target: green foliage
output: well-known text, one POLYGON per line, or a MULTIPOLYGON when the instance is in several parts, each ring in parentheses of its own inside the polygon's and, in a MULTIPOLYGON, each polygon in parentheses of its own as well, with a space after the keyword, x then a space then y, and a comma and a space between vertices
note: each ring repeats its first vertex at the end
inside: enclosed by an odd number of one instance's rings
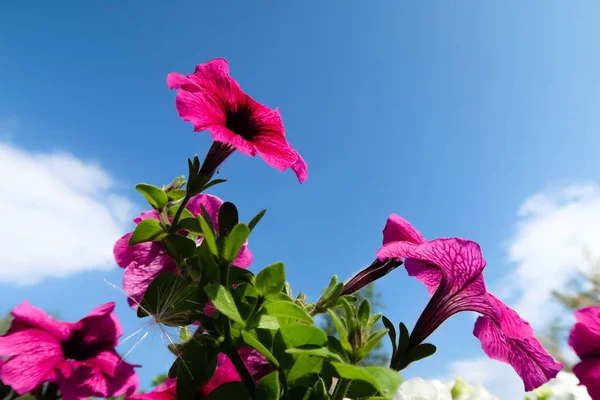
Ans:
POLYGON ((168 235, 163 226, 159 221, 152 219, 145 219, 140 222, 136 227, 129 241, 129 245, 132 246, 140 243, 159 240, 168 235))

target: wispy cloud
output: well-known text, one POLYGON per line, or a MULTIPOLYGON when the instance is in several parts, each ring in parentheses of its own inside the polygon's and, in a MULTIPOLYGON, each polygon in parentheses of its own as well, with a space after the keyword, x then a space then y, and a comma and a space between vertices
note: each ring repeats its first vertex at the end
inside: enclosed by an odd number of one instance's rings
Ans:
POLYGON ((107 171, 97 164, 85 161, 67 153, 32 153, 5 143, 0 143, 0 206, 2 222, 0 232, 2 247, 0 254, 0 282, 22 285, 36 284, 46 277, 63 277, 87 270, 115 268, 112 253, 112 245, 124 231, 131 215, 132 205, 129 200, 115 192, 115 181, 107 171))

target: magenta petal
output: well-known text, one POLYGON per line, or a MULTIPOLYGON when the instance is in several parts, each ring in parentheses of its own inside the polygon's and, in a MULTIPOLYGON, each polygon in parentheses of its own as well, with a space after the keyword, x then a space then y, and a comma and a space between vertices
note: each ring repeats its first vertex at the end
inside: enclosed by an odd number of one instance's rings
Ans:
POLYGON ((218 216, 220 208, 224 202, 216 196, 207 194, 198 194, 190 199, 186 207, 195 217, 201 215, 202 211, 202 206, 205 208, 215 227, 218 231, 218 216))
POLYGON ((0 379, 7 385, 12 387, 17 393, 21 395, 34 389, 47 380, 52 373, 54 367, 63 361, 63 356, 60 343, 52 334, 39 329, 29 329, 0 337, 0 356, 11 356, 3 365, 0 379))
POLYGON ((164 272, 175 272, 177 269, 176 264, 169 258, 170 262, 162 263, 161 264, 160 259, 155 262, 149 264, 143 265, 133 262, 125 269, 123 279, 123 289, 130 299, 129 300, 129 304, 136 310, 140 302, 141 302, 146 291, 151 282, 160 274, 164 272))
POLYGON ((573 367, 573 372, 579 380, 581 385, 586 386, 588 392, 592 399, 593 400, 600 399, 600 358, 589 358, 582 361, 573 367))
POLYGON ((160 220, 160 216, 158 211, 156 210, 150 210, 143 212, 137 217, 133 220, 134 224, 138 224, 142 221, 148 219, 160 220))
POLYGON ((294 163, 293 163, 291 167, 298 179, 299 183, 303 183, 308 177, 308 168, 306 163, 302 157, 296 151, 297 159, 294 163))
POLYGON ((533 337, 534 331, 528 322, 520 317, 517 312, 506 305, 501 301, 491 294, 488 293, 489 299, 499 310, 500 314, 499 325, 503 332, 509 337, 516 339, 524 339, 533 337))
POLYGON ((421 261, 414 259, 406 259, 404 263, 409 276, 417 277, 417 280, 425 284, 427 290, 430 295, 434 294, 438 287, 442 278, 441 270, 421 261))
POLYGON ((580 358, 584 359, 589 357, 600 358, 600 307, 587 307, 576 311, 575 316, 577 322, 572 329, 569 338, 569 344, 580 358))
POLYGON ((113 312, 115 307, 115 302, 111 302, 98 307, 93 310, 84 318, 80 321, 82 337, 82 343, 92 344, 97 345, 101 343, 110 346, 116 346, 118 343, 118 339, 123 333, 122 326, 113 312))
POLYGON ((391 242, 402 241, 417 244, 423 243, 425 240, 421 233, 417 230, 405 219, 395 214, 389 216, 383 231, 383 245, 387 244, 391 242))
POLYGON ((251 264, 253 261, 253 255, 247 246, 243 246, 235 261, 232 264, 235 266, 242 268, 248 268, 251 264))
POLYGON ((480 340, 484 351, 490 358, 510 364, 521 378, 523 380, 526 391, 530 391, 540 386, 556 376, 563 366, 555 362, 543 349, 537 340, 532 337, 525 339, 513 339, 507 336, 491 318, 487 317, 479 317, 476 322, 474 331, 474 335, 480 340))
POLYGON ((73 328, 73 324, 55 320, 42 310, 36 307, 32 306, 29 302, 25 301, 14 308, 11 312, 11 314, 14 318, 9 333, 17 332, 24 329, 35 328, 39 328, 52 334, 57 340, 66 340, 70 335, 73 328))

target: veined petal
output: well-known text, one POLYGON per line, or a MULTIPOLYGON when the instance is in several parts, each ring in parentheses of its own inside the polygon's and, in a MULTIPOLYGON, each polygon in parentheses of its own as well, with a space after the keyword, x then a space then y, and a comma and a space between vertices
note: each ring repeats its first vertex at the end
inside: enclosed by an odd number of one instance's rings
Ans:
POLYGON ((215 227, 218 231, 218 214, 223 202, 219 197, 213 195, 207 194, 198 194, 190 199, 188 203, 186 208, 196 217, 202 214, 202 206, 205 208, 215 227))
POLYGON ((459 238, 451 238, 449 239, 438 239, 418 244, 414 244, 407 242, 392 242, 385 245, 381 248, 377 254, 378 259, 395 258, 415 259, 431 265, 437 266, 440 270, 448 290, 448 296, 458 290, 475 277, 481 273, 485 266, 485 261, 482 256, 480 247, 477 243, 467 240, 459 238))
POLYGON ((308 168, 306 163, 302 157, 296 151, 297 159, 291 167, 298 179, 299 183, 303 183, 308 177, 308 168))
POLYGON ((52 373, 54 368, 63 361, 63 356, 60 343, 54 335, 40 329, 29 329, 0 337, 0 356, 11 356, 2 366, 0 379, 7 385, 12 387, 18 394, 22 395, 34 389, 47 380, 52 373))
POLYGON ((561 369, 562 365, 554 361, 552 357, 547 354, 539 343, 535 338, 531 337, 523 339, 514 339, 507 336, 500 327, 490 317, 479 317, 476 322, 473 334, 480 340, 484 351, 490 358, 510 364, 521 378, 523 380, 526 391, 530 391, 540 386, 556 376, 561 369))
POLYGON ((171 262, 167 264, 158 262, 144 265, 133 262, 125 269, 123 279, 123 289, 130 299, 128 301, 133 309, 137 309, 139 302, 141 302, 146 291, 151 282, 160 274, 164 272, 176 272, 177 270, 176 264, 171 259, 171 262))
POLYGON ((413 259, 406 259, 404 263, 409 276, 416 277, 418 281, 424 283, 429 294, 433 295, 437 289, 442 279, 442 274, 440 269, 419 260, 413 259))

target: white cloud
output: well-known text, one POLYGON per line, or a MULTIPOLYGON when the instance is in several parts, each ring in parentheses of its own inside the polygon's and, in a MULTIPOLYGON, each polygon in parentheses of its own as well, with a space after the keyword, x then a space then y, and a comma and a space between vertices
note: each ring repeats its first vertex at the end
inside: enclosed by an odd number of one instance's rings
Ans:
POLYGON ((559 306, 551 301, 551 290, 564 288, 564 285, 580 271, 588 271, 589 265, 584 257, 586 248, 597 256, 600 246, 600 186, 593 184, 581 184, 570 186, 560 190, 552 190, 534 195, 525 201, 518 211, 518 220, 516 232, 508 243, 508 260, 517 266, 502 284, 515 300, 510 304, 536 327, 542 327, 561 311, 559 306))
POLYGON ((96 164, 84 161, 66 153, 29 153, 11 145, 0 143, 0 214, 2 221, 0 232, 0 240, 3 250, 0 254, 0 283, 9 283, 23 285, 34 284, 47 277, 62 277, 88 270, 107 270, 114 267, 112 248, 115 241, 124 233, 131 216, 132 204, 125 198, 115 193, 115 183, 109 173, 96 164))

